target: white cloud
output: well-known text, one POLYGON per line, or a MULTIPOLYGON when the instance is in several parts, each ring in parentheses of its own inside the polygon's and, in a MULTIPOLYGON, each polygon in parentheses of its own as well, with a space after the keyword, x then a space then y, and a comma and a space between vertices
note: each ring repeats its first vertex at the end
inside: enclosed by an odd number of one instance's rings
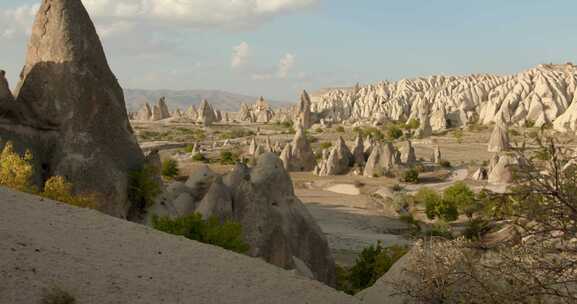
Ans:
POLYGON ((286 78, 295 65, 295 57, 293 54, 287 53, 281 59, 279 63, 277 74, 278 79, 279 78, 286 78))
POLYGON ((36 4, 34 5, 25 5, 17 7, 17 8, 0 10, 0 27, 2 30, 0 33, 0 38, 7 39, 12 39, 25 34, 29 34, 31 29, 34 17, 40 5, 36 4))
POLYGON ((244 65, 248 60, 248 58, 250 54, 250 48, 247 42, 241 42, 238 46, 234 46, 233 49, 233 53, 232 57, 231 66, 233 68, 238 68, 244 65))
POLYGON ((286 79, 295 66, 296 64, 296 56, 290 53, 286 53, 279 61, 278 65, 275 72, 258 74, 253 74, 251 78, 255 80, 278 79, 286 79))

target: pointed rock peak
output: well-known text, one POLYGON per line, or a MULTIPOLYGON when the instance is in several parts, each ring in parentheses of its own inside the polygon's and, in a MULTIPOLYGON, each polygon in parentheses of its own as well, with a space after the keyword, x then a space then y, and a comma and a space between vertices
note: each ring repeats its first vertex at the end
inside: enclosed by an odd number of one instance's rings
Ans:
POLYGON ((275 153, 264 153, 258 158, 256 166, 251 171, 251 182, 257 186, 260 190, 270 190, 274 189, 275 194, 284 195, 294 195, 293 186, 290 177, 284 167, 284 165, 280 158, 275 153))
POLYGON ((301 94, 301 102, 305 102, 310 104, 311 103, 309 94, 308 94, 306 90, 303 90, 301 94))
POLYGON ((362 137, 359 135, 358 135, 355 140, 355 146, 359 146, 364 144, 363 141, 362 137))
POLYGON ((8 82, 5 76, 5 71, 1 70, 0 71, 0 102, 13 101, 14 98, 10 90, 8 82))

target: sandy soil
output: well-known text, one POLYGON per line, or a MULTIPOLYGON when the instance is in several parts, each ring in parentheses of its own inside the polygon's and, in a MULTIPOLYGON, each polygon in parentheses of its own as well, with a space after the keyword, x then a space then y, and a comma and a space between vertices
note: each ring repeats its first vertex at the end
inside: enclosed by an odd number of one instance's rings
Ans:
POLYGON ((297 303, 359 303, 355 299, 321 284, 268 264, 263 261, 190 240, 166 234, 143 226, 107 216, 93 210, 81 209, 0 188, 0 255, 0 304, 20 304, 39 303, 44 289, 57 287, 71 294, 78 303, 136 304, 185 303, 205 304, 234 303, 290 304, 297 303))

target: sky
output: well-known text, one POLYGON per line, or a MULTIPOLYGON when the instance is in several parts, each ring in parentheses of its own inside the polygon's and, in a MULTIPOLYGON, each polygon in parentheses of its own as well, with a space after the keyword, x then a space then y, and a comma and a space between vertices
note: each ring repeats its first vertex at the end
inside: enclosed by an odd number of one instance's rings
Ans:
MULTIPOLYGON (((393 0, 82 0, 92 17, 104 45, 110 65, 123 87, 143 89, 214 89, 284 101, 295 101, 303 88, 312 91, 327 87, 350 86, 358 82, 362 84, 439 74, 456 75, 479 73, 512 74, 542 63, 577 62, 577 17, 577 1, 571 0, 393 0)), ((11 87, 15 87, 19 73, 24 63, 28 35, 40 0, 0 0, 0 69, 6 70, 11 87)))

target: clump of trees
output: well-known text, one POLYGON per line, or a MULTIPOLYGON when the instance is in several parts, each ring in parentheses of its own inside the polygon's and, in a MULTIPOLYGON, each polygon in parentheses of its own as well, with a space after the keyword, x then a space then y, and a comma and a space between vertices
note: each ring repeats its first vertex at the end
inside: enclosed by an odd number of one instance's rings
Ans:
POLYGON ((162 163, 162 176, 171 179, 177 176, 178 176, 179 172, 178 162, 176 160, 172 159, 165 159, 162 163))
POLYGON ((552 138, 533 137, 536 143, 529 148, 525 143, 514 152, 519 161, 514 170, 514 184, 504 193, 493 193, 485 190, 471 200, 471 195, 460 186, 442 195, 452 195, 455 207, 463 209, 463 202, 472 201, 479 205, 477 217, 471 220, 469 228, 465 233, 470 239, 463 238, 447 241, 432 239, 419 242, 411 252, 411 258, 406 268, 406 277, 392 283, 400 294, 423 303, 577 303, 577 193, 577 162, 574 151, 552 138), (500 234, 507 230, 514 237, 487 247, 482 233, 490 230, 490 224, 501 223, 500 234))

